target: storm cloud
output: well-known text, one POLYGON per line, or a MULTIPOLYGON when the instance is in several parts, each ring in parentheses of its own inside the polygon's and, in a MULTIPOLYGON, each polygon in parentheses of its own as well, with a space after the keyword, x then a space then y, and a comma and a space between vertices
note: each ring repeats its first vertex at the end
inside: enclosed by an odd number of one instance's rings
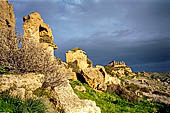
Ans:
POLYGON ((14 0, 16 1, 10 0, 10 4, 11 2, 14 6, 14 10, 16 15, 16 23, 18 29, 22 30, 22 17, 27 15, 35 11, 39 12, 46 23, 49 24, 52 29, 55 43, 59 46, 59 50, 55 51, 55 55, 65 60, 65 52, 70 49, 78 47, 86 51, 90 59, 96 64, 106 65, 109 62, 113 60, 123 60, 135 71, 170 71, 170 4, 169 0, 49 0, 14 0))

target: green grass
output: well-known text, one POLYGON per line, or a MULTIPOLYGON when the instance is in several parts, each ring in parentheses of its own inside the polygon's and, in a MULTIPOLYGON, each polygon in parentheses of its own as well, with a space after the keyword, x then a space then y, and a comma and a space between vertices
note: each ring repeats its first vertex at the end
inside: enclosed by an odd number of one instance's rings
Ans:
POLYGON ((39 99, 33 100, 35 99, 30 99, 23 101, 18 98, 11 97, 8 95, 8 91, 0 95, 0 112, 18 113, 45 113, 47 108, 45 106, 41 100, 39 99))
POLYGON ((0 63, 0 74, 9 74, 9 70, 8 66, 4 65, 1 65, 0 63))
POLYGON ((87 84, 83 84, 80 82, 70 81, 70 83, 73 88, 77 85, 83 86, 82 85, 86 87, 86 92, 81 92, 77 90, 74 90, 76 94, 77 94, 79 98, 84 99, 89 99, 95 101, 97 106, 101 108, 102 113, 150 113, 162 110, 164 106, 160 104, 156 103, 152 103, 145 100, 143 100, 139 103, 135 103, 129 102, 119 97, 118 95, 111 93, 97 92, 91 89, 87 84))

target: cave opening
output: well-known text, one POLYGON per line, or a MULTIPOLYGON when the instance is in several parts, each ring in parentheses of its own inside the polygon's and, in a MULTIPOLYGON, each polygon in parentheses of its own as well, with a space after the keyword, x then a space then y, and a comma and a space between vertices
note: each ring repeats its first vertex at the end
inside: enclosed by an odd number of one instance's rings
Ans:
POLYGON ((82 77, 84 76, 79 73, 76 73, 77 79, 82 83, 86 83, 87 85, 87 83, 84 77, 82 77))

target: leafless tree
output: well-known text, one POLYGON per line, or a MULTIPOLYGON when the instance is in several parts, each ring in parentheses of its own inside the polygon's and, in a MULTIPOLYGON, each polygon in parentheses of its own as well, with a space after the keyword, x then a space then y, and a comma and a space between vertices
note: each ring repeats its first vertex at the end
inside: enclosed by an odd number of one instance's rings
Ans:
POLYGON ((44 74, 45 76, 45 82, 49 85, 53 86, 58 85, 62 83, 64 83, 66 77, 65 76, 60 74, 60 67, 55 57, 52 55, 48 53, 47 49, 44 48, 40 46, 35 42, 31 40, 28 38, 17 37, 16 33, 8 29, 1 29, 0 34, 0 64, 3 65, 8 65, 11 71, 15 72, 16 73, 26 73, 31 72, 44 74))

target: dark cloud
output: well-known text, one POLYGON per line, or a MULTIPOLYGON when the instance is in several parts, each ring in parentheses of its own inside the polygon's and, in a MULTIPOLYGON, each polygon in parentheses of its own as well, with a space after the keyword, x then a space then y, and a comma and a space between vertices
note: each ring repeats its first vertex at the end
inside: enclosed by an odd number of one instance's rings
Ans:
POLYGON ((52 29, 55 39, 55 43, 61 48, 54 53, 58 56, 64 59, 66 51, 75 47, 79 47, 86 51, 89 57, 93 60, 95 64, 106 64, 112 60, 124 60, 129 65, 136 71, 170 71, 170 30, 170 4, 169 0, 102 0, 38 0, 10 0, 10 2, 14 4, 14 8, 17 20, 16 19, 17 26, 21 31, 22 25, 22 17, 32 12, 37 11, 39 12, 46 23, 49 24, 52 29))

